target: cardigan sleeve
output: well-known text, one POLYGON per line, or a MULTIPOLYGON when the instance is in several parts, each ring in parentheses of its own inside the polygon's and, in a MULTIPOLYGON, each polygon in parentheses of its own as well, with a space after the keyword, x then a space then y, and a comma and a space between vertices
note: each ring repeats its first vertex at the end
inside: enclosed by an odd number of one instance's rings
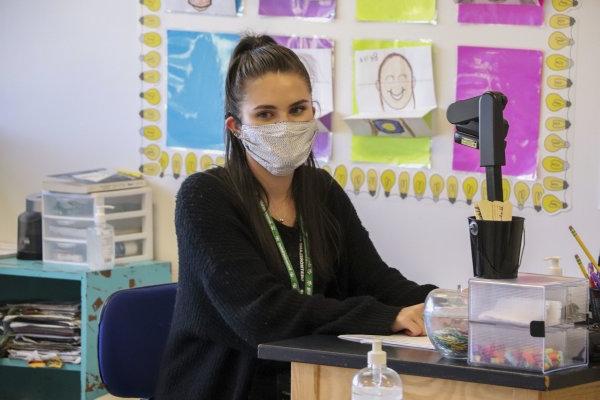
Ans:
POLYGON ((200 173, 187 178, 179 191, 176 204, 175 220, 180 259, 180 267, 193 284, 201 288, 227 324, 249 345, 254 348, 260 343, 297 336, 320 333, 327 334, 354 333, 377 334, 391 334, 391 327, 401 307, 383 304, 371 296, 358 296, 339 300, 316 294, 311 296, 300 294, 284 283, 269 270, 260 252, 253 243, 250 230, 244 224, 233 204, 228 198, 223 183, 210 174, 200 173))
POLYGON ((338 220, 343 223, 345 236, 344 241, 345 258, 350 272, 350 285, 353 289, 353 295, 369 295, 386 304, 404 307, 424 302, 427 294, 437 286, 432 285, 420 285, 404 277, 399 270, 388 266, 381 258, 374 246, 367 231, 362 224, 353 205, 345 192, 334 179, 327 175, 331 181, 329 201, 334 202, 338 220))

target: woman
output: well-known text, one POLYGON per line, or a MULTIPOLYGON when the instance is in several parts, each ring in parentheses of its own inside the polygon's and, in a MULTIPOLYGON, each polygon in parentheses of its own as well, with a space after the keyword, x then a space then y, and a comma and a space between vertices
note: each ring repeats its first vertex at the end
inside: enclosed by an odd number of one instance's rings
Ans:
POLYGON ((267 36, 245 36, 234 50, 226 79, 226 166, 190 176, 183 184, 178 194, 175 219, 180 263, 179 287, 173 320, 158 387, 157 398, 188 399, 277 399, 277 380, 289 373, 289 365, 257 359, 257 346, 261 343, 304 335, 353 333, 386 334, 403 331, 411 335, 424 335, 421 304, 433 286, 420 286, 408 280, 381 260, 346 194, 327 173, 316 168, 310 149, 316 130, 310 80, 305 67, 294 53, 267 36))

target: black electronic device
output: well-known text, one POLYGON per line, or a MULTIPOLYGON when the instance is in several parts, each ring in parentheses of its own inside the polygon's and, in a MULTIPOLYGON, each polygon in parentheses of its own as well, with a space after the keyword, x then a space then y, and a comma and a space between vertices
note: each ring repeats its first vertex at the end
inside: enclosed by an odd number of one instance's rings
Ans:
POLYGON ((486 92, 479 96, 455 102, 448 107, 447 114, 448 121, 455 126, 456 130, 454 137, 454 142, 480 150, 480 166, 486 168, 487 196, 489 201, 503 201, 501 168, 505 163, 505 150, 506 144, 505 140, 509 127, 508 123, 503 117, 503 111, 507 103, 507 97, 499 92, 486 92))

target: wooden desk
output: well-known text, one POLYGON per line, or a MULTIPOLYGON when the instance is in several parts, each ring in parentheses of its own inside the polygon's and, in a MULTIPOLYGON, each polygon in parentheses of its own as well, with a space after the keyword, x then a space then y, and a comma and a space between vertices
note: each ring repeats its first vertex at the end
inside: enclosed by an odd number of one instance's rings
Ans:
MULTIPOLYGON (((403 379, 405 400, 505 400, 600 400, 600 366, 576 368, 544 374, 530 372, 495 369, 471 366, 464 361, 455 361, 442 358, 437 352, 427 350, 386 347, 389 367, 397 371, 403 379)), ((351 396, 351 380, 357 370, 366 366, 366 355, 371 346, 341 340, 334 336, 324 336, 314 335, 259 345, 258 358, 291 362, 292 400, 349 400, 351 396)))

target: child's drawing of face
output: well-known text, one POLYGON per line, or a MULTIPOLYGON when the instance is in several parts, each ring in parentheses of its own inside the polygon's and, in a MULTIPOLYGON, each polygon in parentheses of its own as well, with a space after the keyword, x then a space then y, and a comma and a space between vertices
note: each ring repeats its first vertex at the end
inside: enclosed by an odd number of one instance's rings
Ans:
POLYGON ((379 69, 379 73, 377 85, 383 103, 384 102, 390 107, 394 109, 404 109, 413 96, 413 75, 411 66, 405 58, 399 54, 389 54, 382 62, 379 69))

